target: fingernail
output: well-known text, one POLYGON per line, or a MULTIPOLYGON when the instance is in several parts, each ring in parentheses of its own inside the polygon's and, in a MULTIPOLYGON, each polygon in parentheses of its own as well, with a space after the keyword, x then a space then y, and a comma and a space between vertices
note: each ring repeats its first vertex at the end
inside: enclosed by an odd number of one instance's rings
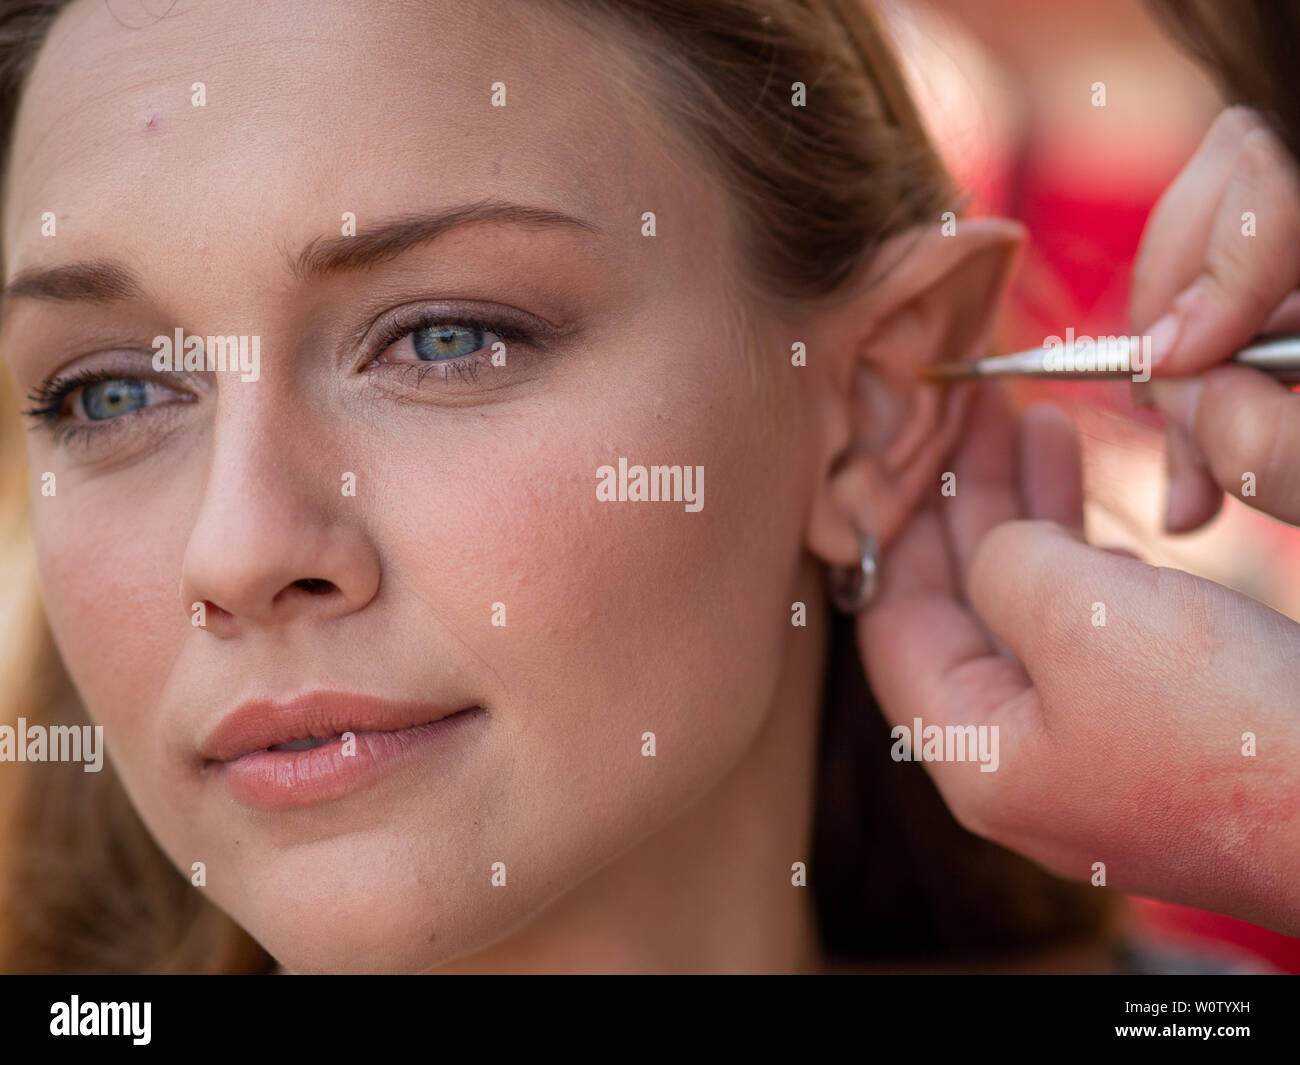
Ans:
POLYGON ((1162 364, 1167 358, 1173 349, 1179 330, 1179 319, 1176 312, 1170 312, 1156 322, 1148 332, 1151 339, 1151 359, 1153 368, 1162 364))
POLYGON ((1178 424, 1170 420, 1165 429, 1168 484, 1164 521, 1165 532, 1176 534, 1188 532, 1204 525, 1217 511, 1222 499, 1222 492, 1211 476, 1197 446, 1178 424))
POLYGON ((1166 425, 1166 459, 1168 480, 1164 520, 1164 531, 1175 533, 1184 531, 1189 521, 1190 502, 1187 490, 1187 472, 1193 467, 1195 447, 1177 423, 1166 425))
POLYGON ((1163 528, 1164 533, 1178 533, 1183 531, 1186 523, 1183 515, 1186 509, 1178 488, 1171 484, 1168 490, 1163 528))
POLYGON ((1150 389, 1149 395, 1155 406, 1164 413, 1166 417, 1181 427, 1190 438, 1195 439, 1194 429, 1197 408, 1203 389, 1203 378, 1198 377, 1152 379, 1149 383, 1150 389))

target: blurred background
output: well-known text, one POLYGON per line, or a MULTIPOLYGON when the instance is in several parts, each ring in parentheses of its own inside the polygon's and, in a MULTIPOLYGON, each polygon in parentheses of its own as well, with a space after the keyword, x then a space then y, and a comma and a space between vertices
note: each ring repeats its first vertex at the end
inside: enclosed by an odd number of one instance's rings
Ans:
MULTIPOLYGON (((969 213, 1006 216, 1025 223, 1030 234, 999 330, 998 353, 1039 346, 1048 335, 1129 335, 1127 308, 1132 268, 1146 218, 1224 106, 1211 77, 1169 40, 1139 0, 886 0, 880 5, 898 40, 912 87, 951 171, 970 196, 969 213), (1104 84, 1105 106, 1096 106, 1096 82, 1104 84)), ((1221 515, 1197 534, 1174 536, 1164 534, 1164 437, 1159 416, 1132 405, 1128 383, 1026 381, 1012 385, 1017 406, 1048 398, 1071 413, 1083 444, 1088 538, 1094 543, 1127 547, 1152 564, 1175 566, 1231 586, 1300 621, 1300 534, 1228 497, 1221 515)), ((1135 934, 1153 946, 1266 962, 1287 972, 1300 973, 1300 941, 1230 918, 1132 897, 1128 917, 1135 934)))

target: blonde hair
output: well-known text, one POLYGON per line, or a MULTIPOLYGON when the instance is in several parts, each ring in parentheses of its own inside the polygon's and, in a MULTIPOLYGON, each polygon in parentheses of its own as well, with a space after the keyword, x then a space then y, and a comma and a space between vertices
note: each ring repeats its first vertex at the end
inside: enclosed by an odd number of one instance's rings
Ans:
MULTIPOLYGON (((954 190, 907 93, 902 75, 876 18, 851 0, 559 0, 563 9, 599 32, 621 31, 659 111, 681 132, 730 195, 746 287, 757 299, 794 303, 832 296, 888 237, 921 223, 935 223, 954 202, 954 190), (806 86, 807 107, 790 106, 795 82, 806 86)), ((1105 909, 1099 894, 1049 877, 1030 863, 971 835, 955 823, 921 768, 888 761, 889 733, 866 688, 850 632, 842 621, 834 623, 823 717, 813 858, 817 917, 829 955, 989 952, 1096 932, 1105 909)), ((110 767, 96 775, 44 766, 8 797, 0 907, 0 969, 44 972, 267 971, 273 962, 236 924, 189 887, 146 832, 110 767)), ((85 720, 41 618, 29 564, 20 580, 19 628, 29 639, 8 643, 25 681, 4 687, 14 695, 7 716, 72 723, 85 720)), ((62 1, 0 5, 0 128, 7 145, 24 77, 62 1)), ((5 552, 30 557, 22 522, 9 518, 5 552)), ((22 485, 5 471, 5 514, 22 512, 22 485)), ((16 453, 16 429, 8 419, 1 436, 7 457, 16 453)))

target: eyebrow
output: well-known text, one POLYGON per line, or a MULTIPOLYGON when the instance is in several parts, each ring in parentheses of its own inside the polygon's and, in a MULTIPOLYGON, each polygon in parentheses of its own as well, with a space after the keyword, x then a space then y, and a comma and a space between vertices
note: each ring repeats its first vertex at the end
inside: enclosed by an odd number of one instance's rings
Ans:
MULTIPOLYGON (((285 251, 289 274, 300 283, 320 279, 339 273, 359 271, 392 259, 413 247, 433 241, 450 231, 471 224, 513 225, 536 229, 569 228, 600 236, 600 231, 593 223, 558 211, 497 200, 483 200, 426 213, 409 214, 385 221, 354 236, 318 237, 309 242, 296 257, 285 251)), ((0 320, 15 299, 25 298, 64 303, 82 302, 104 304, 141 298, 145 286, 126 265, 113 260, 99 259, 20 271, 0 294, 0 320)))

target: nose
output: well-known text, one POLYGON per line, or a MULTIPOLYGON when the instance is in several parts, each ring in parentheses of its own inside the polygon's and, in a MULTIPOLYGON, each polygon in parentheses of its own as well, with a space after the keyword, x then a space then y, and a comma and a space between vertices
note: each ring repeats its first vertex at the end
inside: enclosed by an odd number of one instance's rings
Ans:
MULTIPOLYGON (((357 494, 343 495, 344 472, 323 430, 290 412, 269 410, 270 398, 240 399, 215 419, 208 475, 183 559, 181 593, 187 612, 203 603, 206 630, 223 639, 256 629, 338 618, 363 609, 377 595, 381 572, 379 555, 364 523, 357 494)), ((258 388, 258 383, 231 383, 232 388, 258 388)), ((306 406, 298 402, 289 410, 300 411, 306 406)))

